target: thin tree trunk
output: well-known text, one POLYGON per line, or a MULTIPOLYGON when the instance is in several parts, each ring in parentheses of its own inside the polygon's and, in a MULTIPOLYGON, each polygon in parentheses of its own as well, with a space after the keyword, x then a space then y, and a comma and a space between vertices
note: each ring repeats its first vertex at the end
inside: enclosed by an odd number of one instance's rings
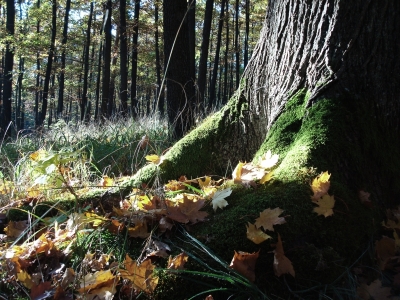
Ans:
MULTIPOLYGON (((14 55, 11 43, 8 40, 6 43, 6 48, 4 68, 3 93, 3 100, 2 121, 0 137, 11 137, 11 129, 7 129, 12 120, 12 83, 13 61, 14 55)), ((7 9, 6 32, 11 38, 14 35, 15 23, 15 11, 14 0, 6 0, 7 9)))
POLYGON ((128 93, 128 77, 127 79, 128 71, 128 60, 127 62, 128 54, 128 48, 126 28, 127 28, 126 19, 126 0, 120 0, 120 12, 119 10, 120 18, 120 89, 121 111, 123 116, 126 117, 128 112, 128 105, 127 101, 128 93))
POLYGON ((236 89, 237 89, 239 85, 240 75, 240 56, 239 37, 239 0, 236 0, 235 7, 235 37, 234 39, 235 43, 234 47, 235 51, 236 67, 236 89))
MULTIPOLYGON (((117 71, 115 67, 117 65, 118 55, 113 55, 112 57, 111 64, 112 70, 110 80, 110 95, 108 109, 108 115, 111 116, 114 114, 115 110, 116 97, 115 96, 115 80, 117 75, 117 71)), ((120 37, 119 28, 117 28, 116 36, 114 46, 114 53, 118 53, 119 43, 120 37)))
POLYGON ((158 22, 159 18, 158 7, 158 3, 159 2, 155 1, 155 27, 156 25, 155 32, 155 45, 156 65, 157 87, 156 102, 158 111, 161 117, 163 117, 165 112, 164 109, 164 89, 162 85, 161 78, 161 62, 160 58, 159 41, 159 31, 158 22))
POLYGON ((215 102, 215 93, 216 85, 218 70, 219 63, 220 49, 222 32, 224 21, 224 13, 227 0, 222 0, 221 5, 219 19, 217 37, 217 43, 215 52, 214 65, 213 72, 211 80, 210 89, 210 95, 208 103, 208 109, 210 110, 215 102))
POLYGON ((93 14, 94 4, 95 3, 91 2, 90 7, 89 17, 88 20, 86 34, 86 39, 84 55, 84 67, 83 86, 81 106, 81 121, 85 121, 83 120, 89 121, 88 104, 88 94, 89 66, 90 54, 91 34, 92 18, 93 14))
POLYGON ((214 0, 207 0, 206 3, 205 11, 203 28, 201 49, 200 60, 198 70, 198 96, 200 103, 204 106, 207 71, 208 60, 209 48, 210 36, 212 20, 213 8, 214 0))
POLYGON ((48 99, 49 89, 51 77, 52 65, 54 56, 55 46, 56 33, 57 15, 57 7, 56 0, 53 0, 52 5, 52 20, 51 39, 49 52, 44 83, 43 93, 42 98, 42 107, 39 118, 39 126, 42 126, 46 116, 48 103, 48 99))
POLYGON ((133 31, 132 46, 132 57, 131 80, 131 110, 133 118, 136 118, 138 114, 137 87, 137 69, 138 61, 137 63, 138 55, 137 47, 138 41, 139 20, 140 8, 140 0, 135 0, 135 11, 133 31))
POLYGON ((189 84, 195 85, 196 79, 196 62, 195 58, 196 34, 196 0, 189 0, 188 3, 188 11, 187 16, 188 20, 187 24, 188 26, 189 48, 189 58, 190 66, 189 64, 190 74, 190 79, 193 81, 188 83, 189 84))
POLYGON ((66 47, 68 36, 69 12, 70 13, 71 0, 67 0, 66 3, 64 21, 63 34, 62 43, 61 48, 62 46, 61 63, 61 71, 59 79, 59 90, 56 119, 62 116, 63 110, 64 95, 65 83, 65 79, 66 57, 66 47))
POLYGON ((220 100, 223 105, 227 103, 228 97, 228 79, 227 81, 228 75, 228 71, 229 67, 228 66, 229 46, 230 41, 229 30, 229 3, 227 0, 226 6, 227 4, 226 10, 227 14, 225 18, 226 34, 225 48, 224 59, 224 75, 223 92, 223 96, 220 100))
POLYGON ((111 33, 112 27, 111 23, 112 7, 112 1, 108 0, 106 6, 105 14, 106 14, 104 30, 105 38, 104 49, 103 53, 104 57, 104 61, 102 81, 102 90, 101 113, 101 117, 107 119, 110 117, 109 112, 110 109, 109 106, 111 104, 110 99, 113 95, 110 95, 110 87, 111 65, 111 59, 112 37, 112 31, 111 33))
POLYGON ((244 69, 245 69, 248 63, 249 51, 249 33, 250 15, 250 0, 246 0, 245 5, 245 32, 244 51, 244 69))

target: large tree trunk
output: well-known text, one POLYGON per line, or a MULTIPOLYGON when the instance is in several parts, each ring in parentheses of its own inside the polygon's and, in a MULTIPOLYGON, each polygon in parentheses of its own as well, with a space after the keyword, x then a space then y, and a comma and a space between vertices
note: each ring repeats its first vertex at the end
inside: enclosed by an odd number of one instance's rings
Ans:
MULTIPOLYGON (((274 172, 274 182, 254 190, 240 191, 228 198, 229 205, 227 209, 210 217, 211 221, 200 226, 191 234, 217 237, 209 245, 215 252, 230 261, 234 250, 253 252, 261 250, 256 270, 257 284, 272 293, 289 293, 287 286, 298 296, 316 300, 322 288, 325 295, 340 293, 338 287, 347 293, 352 292, 344 277, 367 248, 380 220, 379 214, 388 206, 399 204, 400 194, 400 84, 400 62, 396 56, 400 51, 397 35, 400 30, 400 1, 386 1, 340 0, 308 1, 270 0, 261 36, 242 78, 239 88, 227 105, 178 142, 166 153, 164 164, 160 167, 149 165, 138 172, 131 183, 136 184, 153 180, 156 173, 158 180, 175 179, 182 175, 194 177, 210 174, 229 174, 238 161, 255 160, 269 149, 280 155, 279 165, 274 172), (276 226, 284 242, 284 248, 296 271, 296 282, 285 276, 285 282, 273 286, 270 282, 277 282, 272 276, 273 255, 266 254, 272 250, 268 241, 256 246, 245 238, 245 223, 252 222, 264 209, 279 207, 288 215, 287 224, 276 226), (337 198, 333 216, 325 218, 314 213, 309 182, 316 174, 327 170, 332 174, 330 193, 337 198), (356 194, 361 190, 371 193, 374 209, 370 210, 362 205, 356 194), (301 295, 295 293, 299 289, 303 290, 301 295)), ((356 295, 345 294, 355 300, 356 295)), ((278 239, 275 231, 272 240, 278 239)))

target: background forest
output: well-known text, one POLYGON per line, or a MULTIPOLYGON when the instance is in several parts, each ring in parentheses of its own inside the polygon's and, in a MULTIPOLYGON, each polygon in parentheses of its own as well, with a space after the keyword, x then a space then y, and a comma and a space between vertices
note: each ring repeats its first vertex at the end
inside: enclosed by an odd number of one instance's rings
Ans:
MULTIPOLYGON (((165 52, 164 38, 175 39, 177 32, 163 29, 170 19, 177 18, 179 12, 163 14, 163 6, 178 9, 168 1, 106 1, 21 1, 0 1, 0 38, 1 64, 0 68, 2 132, 9 136, 23 129, 36 129, 44 125, 50 125, 60 119, 69 122, 109 119, 115 116, 149 116, 156 113, 163 116, 175 98, 164 93, 166 82, 164 75, 168 58, 165 52)), ((194 86, 195 94, 188 100, 194 103, 197 117, 224 104, 238 86, 240 75, 246 66, 261 29, 266 4, 265 0, 237 0, 233 1, 193 0, 184 7, 182 26, 187 26, 187 52, 190 56, 191 75, 184 84, 194 86)))

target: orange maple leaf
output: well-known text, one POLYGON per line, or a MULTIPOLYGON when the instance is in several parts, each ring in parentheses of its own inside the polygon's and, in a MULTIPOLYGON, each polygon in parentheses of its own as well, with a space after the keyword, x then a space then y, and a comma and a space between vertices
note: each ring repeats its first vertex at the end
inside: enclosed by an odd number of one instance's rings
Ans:
POLYGON ((276 248, 274 251, 274 264, 273 262, 274 271, 275 275, 279 277, 283 274, 287 274, 288 273, 295 277, 295 272, 291 261, 285 256, 281 239, 280 235, 278 233, 278 243, 276 244, 276 248))
POLYGON ((283 210, 278 207, 279 208, 272 209, 268 208, 261 212, 260 213, 260 217, 256 219, 256 220, 255 224, 257 228, 263 227, 264 229, 265 230, 274 231, 273 225, 278 225, 286 223, 285 217, 279 217, 279 215, 283 213, 283 210))
POLYGON ((155 266, 151 264, 151 260, 149 259, 145 260, 139 265, 128 256, 130 255, 126 255, 125 262, 124 260, 125 269, 119 269, 120 275, 125 279, 129 279, 137 289, 141 290, 148 293, 152 293, 157 285, 158 283, 158 277, 155 277, 153 273, 155 266))
POLYGON ((240 252, 242 251, 236 252, 236 250, 233 258, 230 264, 230 268, 232 268, 252 282, 256 281, 255 280, 255 272, 254 274, 256 261, 259 255, 259 251, 254 253, 240 252))
POLYGON ((182 252, 182 253, 172 258, 171 256, 169 257, 167 267, 168 269, 183 270, 184 270, 184 266, 185 264, 188 260, 188 256, 186 253, 182 252))

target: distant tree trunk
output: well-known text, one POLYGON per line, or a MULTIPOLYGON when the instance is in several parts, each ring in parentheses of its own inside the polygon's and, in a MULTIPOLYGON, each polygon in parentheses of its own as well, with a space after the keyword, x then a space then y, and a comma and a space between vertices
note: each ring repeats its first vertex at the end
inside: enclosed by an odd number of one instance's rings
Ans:
POLYGON ((139 24, 140 4, 140 0, 135 0, 135 4, 133 33, 132 42, 132 57, 131 80, 131 110, 133 118, 136 118, 138 114, 137 87, 137 69, 138 61, 137 63, 138 55, 137 47, 138 45, 138 36, 139 24))
POLYGON ((19 65, 18 84, 17 99, 15 116, 16 122, 17 131, 19 131, 24 128, 22 121, 22 87, 24 71, 24 58, 20 55, 19 61, 19 65))
MULTIPOLYGON (((112 55, 111 64, 112 70, 110 80, 110 95, 108 109, 108 115, 111 116, 114 114, 115 110, 116 97, 115 96, 115 82, 117 74, 117 69, 114 67, 117 65, 118 55, 112 55)), ((118 26, 116 33, 116 35, 113 49, 113 53, 118 53, 120 36, 119 30, 121 29, 118 26)))
POLYGON ((92 28, 93 8, 94 4, 92 1, 90 4, 90 9, 88 22, 86 30, 85 52, 84 55, 83 60, 84 58, 83 67, 83 86, 82 90, 81 113, 81 121, 85 121, 83 120, 89 121, 88 104, 88 91, 89 71, 90 49, 91 38, 90 36, 92 28))
POLYGON ((196 64, 195 55, 196 49, 195 51, 196 41, 196 0, 188 0, 188 11, 187 16, 188 21, 187 23, 188 27, 188 31, 189 53, 189 58, 190 66, 189 64, 190 74, 190 78, 192 82, 187 83, 192 84, 194 87, 196 80, 196 64))
POLYGON ((128 73, 128 48, 126 28, 127 28, 126 19, 126 0, 120 0, 120 9, 119 13, 120 17, 120 89, 121 111, 122 115, 126 118, 128 111, 128 105, 127 101, 128 91, 127 83, 128 79, 127 77, 128 73))
POLYGON ((229 60, 228 62, 229 54, 229 45, 230 41, 229 28, 229 1, 227 1, 226 6, 226 14, 227 14, 225 18, 226 34, 224 60, 224 73, 223 71, 224 76, 223 91, 223 95, 221 99, 220 100, 223 105, 227 103, 228 99, 228 84, 229 64, 229 60))
POLYGON ((235 37, 234 39, 235 43, 234 47, 235 51, 236 71, 235 70, 236 80, 236 84, 235 88, 238 88, 239 84, 240 76, 240 56, 239 37, 239 0, 236 0, 235 7, 235 37))
POLYGON ((91 33, 92 19, 94 6, 94 2, 91 2, 89 16, 87 25, 86 36, 85 48, 84 55, 84 70, 83 83, 82 98, 80 110, 81 110, 81 121, 85 121, 83 120, 89 121, 88 102, 88 91, 89 69, 90 51, 91 37, 91 33))
POLYGON ((245 31, 244 50, 244 69, 245 69, 248 63, 249 49, 249 33, 250 15, 250 0, 246 0, 245 5, 245 31))
POLYGON ((179 138, 183 136, 186 131, 190 129, 193 124, 194 96, 194 87, 191 81, 190 66, 190 56, 187 19, 187 0, 163 0, 164 39, 164 52, 166 69, 167 87, 167 107, 169 123, 174 127, 174 135, 179 138))
MULTIPOLYGON (((2 138, 11 136, 11 129, 7 130, 7 126, 8 127, 12 120, 12 83, 13 61, 14 55, 11 42, 7 41, 6 44, 6 48, 4 68, 3 91, 3 101, 2 120, 0 136, 2 138)), ((15 23, 15 11, 14 0, 7 0, 6 3, 6 31, 7 35, 12 37, 14 35, 15 23)))
POLYGON ((105 12, 106 16, 104 30, 105 39, 103 55, 104 55, 104 61, 102 81, 102 90, 101 113, 101 117, 107 119, 110 117, 109 112, 109 106, 112 102, 110 104, 110 98, 112 98, 112 95, 110 95, 110 87, 111 65, 111 59, 112 37, 112 26, 111 22, 112 10, 112 1, 108 0, 105 8, 105 12))
MULTIPOLYGON (((40 72, 41 68, 40 61, 40 56, 39 51, 37 51, 36 56, 36 74, 35 95, 34 114, 35 126, 36 129, 39 125, 39 109, 40 89, 41 88, 40 81, 41 83, 40 76, 40 72)), ((36 25, 36 34, 39 34, 40 30, 40 19, 38 19, 36 25)), ((37 7, 39 10, 40 6, 40 0, 38 0, 37 3, 37 7)))
POLYGON ((100 92, 100 85, 101 77, 102 65, 103 47, 103 43, 104 42, 100 41, 98 58, 97 73, 96 85, 95 98, 95 114, 94 119, 97 120, 98 120, 99 116, 99 112, 100 92))
POLYGON ((221 3, 219 19, 218 26, 217 39, 217 43, 215 53, 213 72, 211 79, 210 88, 210 95, 208 103, 208 109, 210 110, 215 102, 215 93, 217 77, 218 72, 219 60, 220 52, 221 40, 222 32, 224 21, 224 12, 227 1, 228 0, 222 0, 221 3))
POLYGON ((200 103, 204 106, 207 71, 208 60, 209 46, 211 27, 212 21, 213 8, 214 0, 207 0, 206 3, 204 19, 202 38, 200 60, 198 70, 198 96, 200 103))
POLYGON ((155 27, 156 25, 155 32, 155 45, 156 65, 157 87, 156 101, 158 107, 157 108, 160 115, 162 118, 164 115, 164 91, 163 84, 161 81, 161 62, 160 58, 159 41, 159 29, 158 24, 159 18, 158 5, 158 1, 155 1, 154 6, 155 4, 155 27))
POLYGON ((50 47, 49 51, 47 64, 46 69, 46 73, 44 81, 44 85, 42 99, 42 107, 39 118, 39 126, 42 126, 46 116, 48 103, 48 99, 49 89, 51 77, 52 65, 54 56, 55 46, 56 33, 57 15, 57 7, 56 0, 53 0, 52 5, 52 19, 51 38, 50 47))
POLYGON ((70 12, 71 0, 67 0, 66 3, 64 20, 64 24, 62 36, 63 36, 62 41, 62 46, 61 44, 62 49, 61 60, 61 70, 59 78, 59 91, 57 109, 57 113, 55 117, 58 118, 62 116, 63 110, 64 97, 65 81, 66 56, 66 47, 68 36, 69 14, 70 12))

